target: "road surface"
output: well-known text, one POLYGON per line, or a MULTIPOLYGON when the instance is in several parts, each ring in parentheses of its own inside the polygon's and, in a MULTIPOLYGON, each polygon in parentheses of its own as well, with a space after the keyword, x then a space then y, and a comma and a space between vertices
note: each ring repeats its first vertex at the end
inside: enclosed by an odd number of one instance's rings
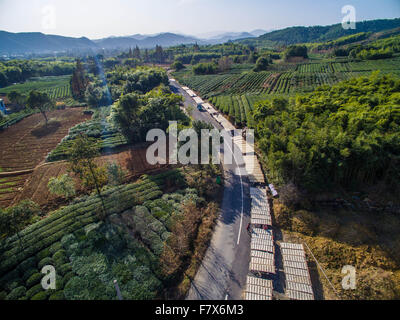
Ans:
MULTIPOLYGON (((221 214, 218 220, 208 249, 200 267, 193 281, 187 297, 190 300, 239 300, 243 299, 243 290, 245 286, 250 259, 250 237, 246 228, 250 221, 250 208, 251 202, 250 198, 249 183, 247 177, 235 174, 236 162, 231 165, 223 165, 225 181, 225 186, 223 199, 221 207, 221 214)), ((201 112, 196 108, 197 104, 194 101, 181 87, 176 81, 170 81, 170 86, 172 91, 183 96, 185 108, 193 106, 191 116, 196 120, 200 120, 211 124, 218 129, 224 129, 205 111, 201 112)), ((222 148, 221 153, 225 152, 222 148)))

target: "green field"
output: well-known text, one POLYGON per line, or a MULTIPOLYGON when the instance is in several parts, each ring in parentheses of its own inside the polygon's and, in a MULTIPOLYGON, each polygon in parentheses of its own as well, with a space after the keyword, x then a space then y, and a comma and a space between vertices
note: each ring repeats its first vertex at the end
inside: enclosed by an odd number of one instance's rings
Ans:
POLYGON ((70 80, 71 76, 67 75, 68 76, 58 76, 38 77, 32 78, 24 83, 12 85, 4 88, 0 88, 0 94, 6 95, 12 91, 16 91, 22 94, 28 94, 32 90, 38 90, 43 91, 48 93, 51 98, 56 99, 60 99, 67 98, 71 97, 70 84, 70 80))
MULTIPOLYGON (((107 212, 110 219, 106 222, 100 221, 97 214, 101 206, 98 196, 87 196, 66 207, 54 212, 49 217, 30 226, 15 236, 9 237, 0 244, 0 285, 2 289, 0 294, 8 299, 40 300, 61 298, 74 300, 79 299, 87 300, 96 299, 116 299, 113 280, 118 279, 124 299, 153 299, 160 295, 163 288, 163 276, 160 270, 159 261, 163 248, 163 243, 168 239, 173 219, 180 214, 181 204, 190 199, 196 203, 201 200, 193 189, 183 189, 177 193, 163 194, 162 189, 167 180, 179 181, 182 177, 181 170, 175 170, 151 177, 144 177, 138 183, 115 187, 103 192, 107 212), (42 267, 48 264, 55 265, 57 272, 57 290, 44 291, 40 284, 42 267), (140 237, 137 239, 128 234, 123 224, 129 221, 130 225, 140 237)), ((185 188, 184 181, 181 187, 185 188)))
POLYGON ((186 70, 173 73, 180 83, 189 87, 200 94, 203 98, 208 99, 222 112, 230 116, 232 121, 238 125, 253 125, 251 113, 256 102, 279 95, 293 96, 298 93, 309 92, 322 85, 332 85, 341 81, 370 74, 374 71, 379 70, 383 73, 392 73, 400 76, 400 56, 391 59, 359 61, 353 61, 342 59, 314 59, 300 64, 278 63, 269 66, 268 71, 256 72, 251 71, 250 65, 235 65, 229 72, 213 75, 193 75, 190 65, 186 70))

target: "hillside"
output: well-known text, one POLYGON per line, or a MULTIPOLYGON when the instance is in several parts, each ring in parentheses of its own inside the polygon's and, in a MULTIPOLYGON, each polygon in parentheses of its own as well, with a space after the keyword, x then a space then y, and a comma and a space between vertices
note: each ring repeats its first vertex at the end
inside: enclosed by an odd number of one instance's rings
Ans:
POLYGON ((385 19, 357 22, 356 29, 349 29, 347 30, 343 29, 341 24, 338 24, 326 26, 322 26, 300 27, 302 26, 291 27, 264 34, 257 38, 253 39, 239 40, 239 42, 243 42, 248 44, 259 45, 272 42, 280 44, 287 45, 298 43, 318 42, 322 42, 336 39, 340 37, 346 36, 362 32, 379 32, 400 27, 400 18, 395 19, 385 19))
POLYGON ((90 49, 95 49, 97 46, 92 41, 85 37, 79 38, 66 37, 54 35, 47 35, 39 32, 23 33, 12 33, 4 31, 0 31, 0 54, 17 54, 28 53, 47 52, 83 49, 85 50, 90 49))

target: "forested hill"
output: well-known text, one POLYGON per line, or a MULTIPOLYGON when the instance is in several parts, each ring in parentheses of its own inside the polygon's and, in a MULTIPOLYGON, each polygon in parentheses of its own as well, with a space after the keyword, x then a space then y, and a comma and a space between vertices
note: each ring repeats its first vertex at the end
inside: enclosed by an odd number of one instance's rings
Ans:
POLYGON ((298 43, 317 42, 322 42, 336 39, 340 37, 346 36, 362 32, 377 32, 400 27, 400 18, 394 19, 385 19, 357 22, 356 29, 349 29, 347 30, 343 29, 341 24, 338 24, 327 26, 297 27, 291 27, 284 29, 271 32, 254 39, 241 40, 247 43, 251 42, 258 43, 265 41, 269 41, 276 42, 287 45, 298 43))
POLYGON ((39 32, 13 33, 4 31, 0 31, 0 54, 19 54, 29 52, 43 52, 62 51, 74 49, 92 49, 97 47, 90 39, 84 37, 78 38, 66 37, 55 35, 47 35, 39 32))

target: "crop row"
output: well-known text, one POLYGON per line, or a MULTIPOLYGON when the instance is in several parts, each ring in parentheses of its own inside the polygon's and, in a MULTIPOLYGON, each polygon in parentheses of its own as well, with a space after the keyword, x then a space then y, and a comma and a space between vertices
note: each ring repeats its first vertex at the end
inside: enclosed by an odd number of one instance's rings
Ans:
MULTIPOLYGON (((7 239, 1 243, 0 252, 0 274, 3 275, 17 266, 30 257, 47 248, 67 234, 74 232, 98 220, 97 213, 101 208, 99 199, 95 194, 74 204, 61 209, 53 213, 47 218, 36 223, 27 228, 16 235, 7 239)), ((107 213, 109 215, 122 212, 134 206, 158 197, 162 194, 161 188, 167 178, 171 178, 175 177, 179 174, 179 170, 172 170, 157 176, 145 178, 139 183, 116 187, 102 192, 107 213)))

